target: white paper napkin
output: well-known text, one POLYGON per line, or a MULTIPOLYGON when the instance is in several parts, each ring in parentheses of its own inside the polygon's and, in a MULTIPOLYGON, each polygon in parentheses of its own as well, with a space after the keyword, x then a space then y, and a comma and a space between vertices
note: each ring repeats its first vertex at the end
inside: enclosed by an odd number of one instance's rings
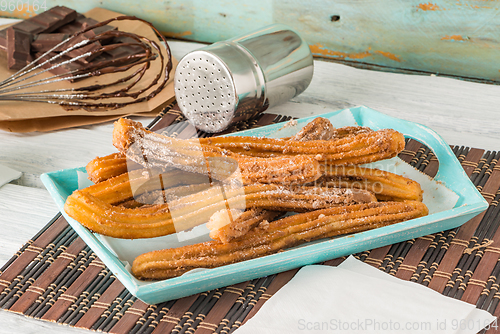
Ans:
POLYGON ((20 172, 5 166, 1 165, 0 166, 0 187, 7 183, 20 177, 23 174, 20 172))
POLYGON ((283 287, 263 305, 257 314, 235 332, 236 334, 255 333, 366 333, 461 333, 476 333, 494 321, 495 317, 485 311, 476 309, 473 305, 448 297, 419 284, 398 279, 356 259, 351 256, 338 267, 315 265, 303 267, 288 284, 283 287))

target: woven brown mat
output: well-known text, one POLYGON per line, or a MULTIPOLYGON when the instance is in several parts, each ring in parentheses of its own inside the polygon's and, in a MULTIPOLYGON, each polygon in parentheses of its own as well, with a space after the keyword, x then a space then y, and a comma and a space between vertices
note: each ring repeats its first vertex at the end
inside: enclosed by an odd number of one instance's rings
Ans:
MULTIPOLYGON (((0 308, 32 317, 77 327, 111 333, 230 333, 254 315, 269 298, 293 277, 297 269, 150 306, 132 296, 80 238, 59 214, 17 252, 0 270, 0 308)), ((469 177, 490 204, 486 211, 458 228, 355 254, 357 258, 401 279, 417 282, 448 296, 474 304, 496 316, 500 316, 500 310, 497 306, 500 299, 500 209, 498 205, 500 198, 500 153, 465 147, 454 146, 453 150, 469 177)), ((196 134, 201 137, 209 135, 199 132, 186 122, 179 111, 168 108, 155 119, 153 129, 169 128, 163 134, 188 139, 196 134)), ((398 156, 430 176, 435 176, 439 164, 433 153, 419 142, 408 140, 404 151, 398 156)), ((292 117, 264 114, 229 130, 236 131, 290 120, 292 117)), ((323 264, 335 266, 342 262, 343 258, 323 262, 323 264)), ((486 333, 494 333, 493 327, 486 333)))

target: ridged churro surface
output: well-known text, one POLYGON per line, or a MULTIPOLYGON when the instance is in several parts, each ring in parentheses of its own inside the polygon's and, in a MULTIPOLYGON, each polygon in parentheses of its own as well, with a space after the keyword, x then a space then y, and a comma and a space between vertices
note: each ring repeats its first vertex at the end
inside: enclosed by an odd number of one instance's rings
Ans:
POLYGON ((314 211, 287 217, 269 223, 265 229, 254 229, 247 233, 243 238, 235 239, 228 243, 223 243, 219 241, 212 241, 180 247, 150 252, 138 256, 133 263, 132 272, 137 278, 150 280, 164 279, 178 276, 194 268, 213 268, 237 262, 272 254, 284 249, 317 239, 368 230, 423 216, 428 213, 427 207, 422 203, 415 200, 405 202, 383 202, 352 205, 314 211))

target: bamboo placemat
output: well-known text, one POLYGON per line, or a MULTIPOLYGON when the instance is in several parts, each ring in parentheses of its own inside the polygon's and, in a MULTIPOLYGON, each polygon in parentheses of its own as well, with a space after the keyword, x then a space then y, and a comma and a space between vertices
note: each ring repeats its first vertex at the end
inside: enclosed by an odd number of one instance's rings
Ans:
MULTIPOLYGON (((23 314, 27 316, 82 328, 112 333, 230 333, 254 315, 269 298, 293 277, 297 269, 150 306, 132 296, 78 236, 59 214, 17 252, 0 270, 0 307, 6 310, 23 314)), ((458 228, 355 254, 357 258, 399 278, 420 283, 448 296, 474 304, 496 316, 500 316, 500 310, 497 306, 500 299, 500 209, 498 205, 500 198, 500 152, 485 151, 481 149, 453 146, 453 150, 469 177, 490 204, 486 211, 458 228)), ((168 108, 153 121, 153 129, 160 129, 170 125, 163 133, 181 138, 208 135, 198 131, 188 124, 178 110, 168 108)), ((410 139, 400 157, 430 176, 435 176, 439 164, 433 153, 419 142, 410 139)), ((292 117, 264 114, 229 130, 234 131, 290 120, 292 117)), ((323 263, 334 266, 342 262, 343 257, 323 263)), ((486 333, 494 333, 493 327, 486 333)))

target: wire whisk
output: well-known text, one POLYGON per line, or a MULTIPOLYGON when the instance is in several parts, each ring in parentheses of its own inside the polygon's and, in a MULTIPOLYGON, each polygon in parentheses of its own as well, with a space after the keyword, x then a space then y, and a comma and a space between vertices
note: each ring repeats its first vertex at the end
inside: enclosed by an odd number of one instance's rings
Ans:
POLYGON ((149 100, 158 94, 166 85, 172 69, 171 53, 166 39, 151 23, 133 16, 118 16, 80 30, 41 55, 8 78, 0 82, 0 101, 18 101, 56 104, 66 107, 75 107, 94 110, 114 109, 149 100), (105 30, 89 37, 82 35, 91 30, 102 27, 113 21, 135 20, 143 22, 150 26, 164 44, 166 52, 164 55, 159 44, 152 39, 132 33, 118 30, 105 30), (132 48, 136 51, 132 53, 123 52, 116 57, 94 58, 104 52, 112 53, 120 50, 120 48, 132 48), (94 42, 121 39, 125 42, 105 44, 97 48, 84 48, 94 42), (74 57, 69 56, 73 50, 88 50, 74 57), (61 82, 68 82, 68 87, 61 88, 61 82), (151 75, 147 72, 154 68, 156 72, 151 75), (90 85, 88 80, 79 80, 95 78, 90 85), (152 66, 152 62, 159 62, 159 66, 152 66), (122 72, 121 77, 110 76, 122 72), (96 58, 92 61, 86 60, 96 58))

